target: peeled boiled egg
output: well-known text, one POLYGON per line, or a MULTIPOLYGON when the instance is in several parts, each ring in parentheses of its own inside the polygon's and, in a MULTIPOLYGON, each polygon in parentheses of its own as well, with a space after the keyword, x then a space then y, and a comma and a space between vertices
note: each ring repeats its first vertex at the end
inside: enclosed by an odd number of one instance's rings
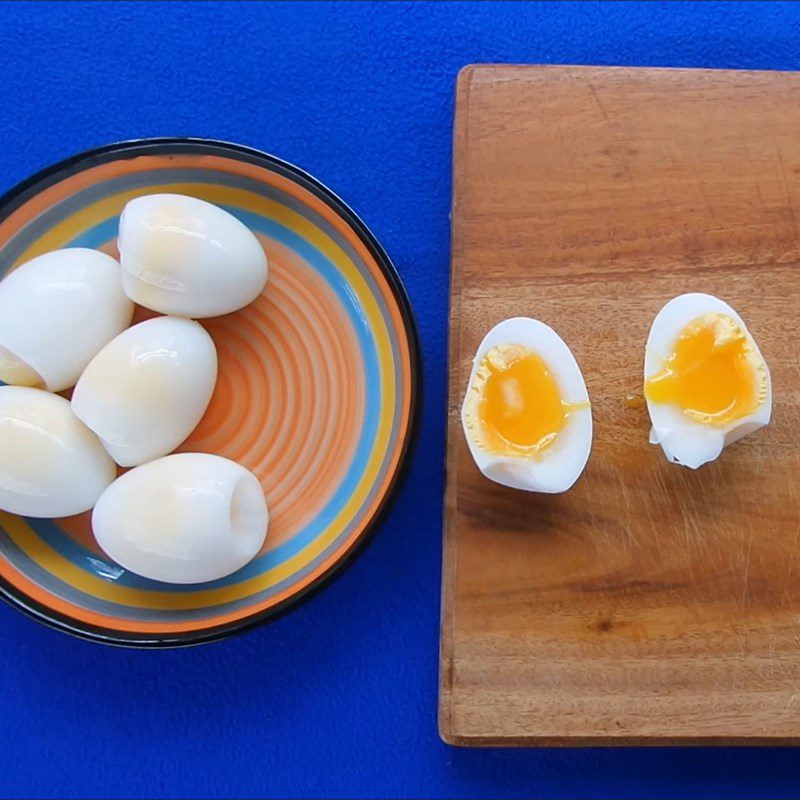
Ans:
POLYGON ((493 481, 513 488, 544 493, 560 493, 571 487, 583 471, 591 449, 592 421, 587 390, 579 367, 569 348, 553 329, 536 320, 522 317, 505 320, 491 329, 479 346, 474 361, 462 410, 462 423, 471 454, 481 472, 493 481))
POLYGON ((717 458, 724 447, 769 423, 772 401, 770 373, 759 349, 740 316, 726 303, 712 295, 693 293, 676 297, 664 306, 654 320, 646 346, 644 376, 644 393, 652 424, 650 442, 661 446, 667 458, 674 463, 696 468, 717 458))
POLYGON ((32 387, 2 386, 0 390, 0 510, 31 517, 60 517, 74 515, 90 509, 116 476, 116 467, 96 436, 72 413, 69 401, 57 395, 32 387))
POLYGON ((68 248, 50 252, 32 259, 15 269, 0 282, 0 381, 10 384, 43 388, 53 391, 61 391, 74 385, 85 366, 102 347, 130 324, 134 306, 123 291, 120 276, 120 266, 114 258, 97 251, 84 248, 68 248))
POLYGON ((195 428, 206 410, 215 386, 217 371, 216 349, 211 338, 199 323, 178 317, 157 317, 131 327, 107 344, 91 361, 77 383, 72 398, 72 407, 77 417, 96 433, 111 456, 122 466, 135 466, 167 454, 176 448, 195 428))
POLYGON ((193 453, 182 453, 165 457, 136 468, 118 478, 101 496, 93 512, 92 525, 96 540, 105 553, 124 568, 150 579, 183 584, 215 580, 236 571, 256 556, 264 542, 268 525, 268 509, 260 482, 251 472, 235 462, 216 455, 193 453))
POLYGON ((212 204, 193 197, 173 194, 159 194, 136 198, 126 205, 121 215, 118 240, 124 290, 131 299, 148 308, 162 313, 195 318, 211 317, 232 312, 252 302, 262 291, 267 281, 268 271, 266 254, 253 233, 233 215, 212 204))

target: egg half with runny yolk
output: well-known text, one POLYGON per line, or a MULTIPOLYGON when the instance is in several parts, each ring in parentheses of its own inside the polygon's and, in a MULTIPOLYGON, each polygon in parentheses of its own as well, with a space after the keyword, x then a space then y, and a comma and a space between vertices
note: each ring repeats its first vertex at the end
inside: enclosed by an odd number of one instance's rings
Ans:
POLYGON ((532 492, 559 493, 570 489, 582 472, 588 459, 592 438, 592 421, 588 394, 579 366, 567 345, 550 327, 537 320, 519 317, 505 320, 491 329, 479 346, 474 360, 462 410, 462 423, 471 454, 480 471, 488 478, 503 485, 532 492))
POLYGON ((655 318, 646 344, 644 378, 644 393, 652 424, 650 442, 661 446, 667 458, 674 463, 696 468, 717 458, 726 446, 770 422, 772 397, 770 373, 759 349, 740 316, 726 303, 712 295, 693 293, 679 296, 667 303, 655 318))

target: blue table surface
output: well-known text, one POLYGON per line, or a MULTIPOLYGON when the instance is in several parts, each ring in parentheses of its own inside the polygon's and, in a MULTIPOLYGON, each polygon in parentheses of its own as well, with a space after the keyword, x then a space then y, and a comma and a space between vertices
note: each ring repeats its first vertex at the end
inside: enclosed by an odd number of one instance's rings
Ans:
POLYGON ((465 797, 568 796, 796 796, 800 789, 799 751, 788 749, 515 750, 456 750, 439 741, 436 724, 446 372, 451 134, 455 77, 470 61, 642 65, 793 70, 800 66, 800 6, 785 3, 564 3, 142 3, 0 3, 0 192, 56 159, 115 140, 162 135, 213 137, 249 144, 302 166, 334 189, 363 216, 394 259, 412 300, 421 335, 426 389, 420 443, 407 481, 391 514, 364 555, 323 593, 293 613, 242 637, 190 650, 153 652, 105 648, 49 630, 0 603, 0 794, 8 796, 368 796, 465 797))

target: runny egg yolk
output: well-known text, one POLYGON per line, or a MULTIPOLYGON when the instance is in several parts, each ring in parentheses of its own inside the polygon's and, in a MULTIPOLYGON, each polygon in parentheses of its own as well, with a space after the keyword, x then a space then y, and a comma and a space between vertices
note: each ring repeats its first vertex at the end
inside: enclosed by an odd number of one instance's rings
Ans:
POLYGON ((645 396, 650 402, 677 405, 690 418, 707 425, 725 426, 754 412, 766 398, 767 382, 765 367, 742 327, 729 316, 717 313, 702 316, 689 323, 678 336, 673 351, 665 360, 663 368, 645 381, 645 396))
POLYGON ((537 353, 518 345, 504 345, 490 349, 479 364, 475 388, 479 394, 477 411, 483 447, 493 453, 517 456, 535 456, 548 448, 565 425, 569 414, 578 407, 585 407, 589 404, 569 404, 562 401, 559 388, 547 364, 537 353))

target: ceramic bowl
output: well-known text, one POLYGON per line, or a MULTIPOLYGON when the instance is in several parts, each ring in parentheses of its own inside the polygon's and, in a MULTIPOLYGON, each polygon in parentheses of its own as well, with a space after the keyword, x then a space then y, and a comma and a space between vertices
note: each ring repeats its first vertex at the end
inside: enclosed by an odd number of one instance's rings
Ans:
POLYGON ((344 566, 366 541, 398 485, 415 428, 419 374, 415 327, 406 294, 387 255, 360 219, 334 194, 301 170, 264 153, 227 143, 185 138, 122 143, 81 154, 35 175, 0 199, 0 275, 42 252, 66 246, 85 246, 115 254, 118 217, 126 202, 139 195, 160 192, 186 193, 227 208, 257 234, 270 260, 270 281, 256 302, 239 312, 201 322, 217 343, 220 375, 214 397, 198 428, 178 450, 216 453, 241 462, 260 478, 269 503, 271 519, 266 545, 254 562, 229 577, 211 583, 183 586, 160 583, 127 572, 104 556, 92 538, 89 515, 53 520, 25 519, 0 512, 0 593, 13 605, 55 628, 107 643, 144 646, 179 646, 217 639, 267 620, 310 594, 344 566))

